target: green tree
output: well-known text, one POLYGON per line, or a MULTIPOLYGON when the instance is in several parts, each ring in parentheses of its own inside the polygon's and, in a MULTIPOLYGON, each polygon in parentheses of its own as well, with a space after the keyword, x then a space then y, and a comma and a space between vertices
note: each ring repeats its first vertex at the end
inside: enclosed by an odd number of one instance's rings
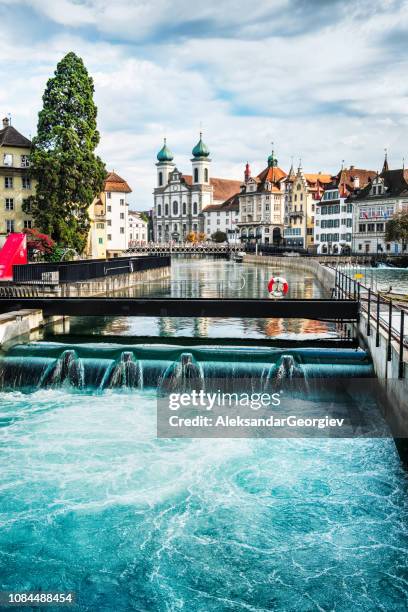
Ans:
POLYGON ((88 210, 94 198, 102 189, 106 171, 104 164, 94 152, 100 140, 96 122, 97 110, 93 99, 94 89, 93 80, 88 74, 83 62, 75 53, 69 52, 58 64, 53 78, 49 79, 43 97, 43 108, 39 114, 37 132, 30 157, 32 176, 38 181, 36 193, 28 204, 35 219, 36 227, 53 238, 60 245, 75 248, 80 254, 85 248, 90 224, 88 210))
POLYGON ((385 234, 385 238, 387 242, 401 242, 403 245, 408 243, 408 211, 402 211, 397 213, 386 223, 385 234))
POLYGON ((212 240, 217 243, 222 243, 226 241, 227 240, 227 236, 225 232, 219 230, 217 231, 211 235, 212 240))

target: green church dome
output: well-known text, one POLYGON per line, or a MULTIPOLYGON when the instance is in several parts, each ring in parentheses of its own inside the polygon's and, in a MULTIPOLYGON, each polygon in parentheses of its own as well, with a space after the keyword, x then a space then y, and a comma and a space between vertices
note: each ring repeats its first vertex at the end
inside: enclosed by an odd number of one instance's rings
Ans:
POLYGON ((210 153, 207 147, 202 140, 202 133, 200 133, 200 139, 199 141, 193 149, 192 151, 192 155, 196 158, 203 157, 207 157, 211 154, 210 153))
POLYGON ((165 137, 163 146, 157 155, 157 158, 159 162, 170 162, 172 161, 174 157, 172 153, 168 147, 167 148, 166 139, 165 137))
POLYGON ((268 161, 268 166, 271 167, 277 167, 278 163, 278 161, 274 154, 274 153, 273 149, 270 156, 269 154, 268 161))

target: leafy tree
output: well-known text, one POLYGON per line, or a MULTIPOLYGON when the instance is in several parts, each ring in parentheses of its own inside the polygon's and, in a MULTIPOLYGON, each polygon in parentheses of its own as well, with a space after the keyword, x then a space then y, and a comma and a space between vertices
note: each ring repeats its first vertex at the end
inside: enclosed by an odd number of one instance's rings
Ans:
POLYGON ((385 234, 385 238, 387 242, 400 242, 403 244, 408 244, 408 211, 402 211, 397 213, 386 223, 385 234))
POLYGON ((36 195, 31 198, 29 204, 37 227, 45 233, 50 235, 58 244, 71 247, 82 253, 85 246, 90 225, 88 209, 94 198, 102 189, 106 172, 104 164, 94 151, 100 141, 96 123, 97 109, 93 100, 94 86, 81 58, 70 51, 58 64, 53 78, 49 79, 43 97, 43 108, 39 114, 37 132, 30 157, 32 174, 37 180, 36 195))
POLYGON ((216 232, 211 235, 212 240, 217 243, 221 243, 226 242, 227 238, 227 237, 226 233, 220 230, 217 230, 216 232))

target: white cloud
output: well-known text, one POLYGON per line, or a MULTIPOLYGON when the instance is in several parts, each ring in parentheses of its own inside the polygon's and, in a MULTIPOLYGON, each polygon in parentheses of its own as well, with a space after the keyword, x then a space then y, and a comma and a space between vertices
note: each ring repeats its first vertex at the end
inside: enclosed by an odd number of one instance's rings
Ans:
POLYGON ((244 163, 249 160, 254 172, 262 170, 273 139, 281 165, 287 169, 293 154, 296 163, 300 155, 306 170, 336 171, 344 158, 349 164, 374 168, 380 167, 384 146, 389 147, 391 163, 397 165, 404 154, 408 120, 406 52, 392 54, 393 32, 407 27, 407 1, 371 2, 371 11, 364 14, 366 2, 353 2, 341 18, 333 11, 333 19, 323 19, 320 29, 313 28, 305 21, 304 31, 296 36, 287 36, 288 30, 299 28, 305 17, 290 0, 273 2, 274 14, 269 13, 271 2, 252 8, 248 16, 248 1, 199 3, 192 12, 191 2, 162 0, 152 2, 47 0, 0 0, 0 9, 6 5, 11 16, 17 5, 36 10, 27 18, 34 21, 38 13, 49 20, 34 39, 25 40, 14 28, 12 18, 7 29, 0 20, 0 77, 7 86, 0 89, 0 112, 12 112, 15 126, 26 134, 34 132, 43 89, 58 60, 71 49, 82 56, 95 82, 101 137, 100 151, 108 166, 124 176, 133 187, 132 202, 139 208, 150 206, 155 177, 155 155, 165 134, 181 171, 190 171, 190 155, 202 122, 206 141, 211 151, 214 175, 241 179, 244 163), (199 24, 208 22, 207 37, 199 24), (153 36, 147 44, 139 43, 148 36, 153 36), (277 36, 280 27, 285 35, 277 36))

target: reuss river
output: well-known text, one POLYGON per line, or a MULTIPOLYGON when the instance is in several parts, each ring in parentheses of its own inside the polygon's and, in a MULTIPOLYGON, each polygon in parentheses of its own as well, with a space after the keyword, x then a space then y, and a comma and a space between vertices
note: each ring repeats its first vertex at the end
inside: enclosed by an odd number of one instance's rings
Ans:
MULTIPOLYGON (((146 386, 105 388, 88 385, 76 386, 72 377, 63 378, 60 370, 59 384, 39 385, 39 373, 31 378, 31 387, 15 376, 12 389, 0 392, 1 454, 0 493, 0 588, 4 591, 76 591, 74 610, 186 612, 239 611, 405 611, 408 606, 408 484, 392 439, 156 439, 156 389, 146 386)), ((255 321, 129 319, 71 320, 78 371, 97 371, 98 360, 87 347, 79 358, 81 334, 94 334, 94 349, 117 355, 107 334, 220 335, 239 339, 245 336, 336 333, 322 323, 255 321)), ((187 292, 209 295, 222 289, 227 295, 264 296, 270 270, 226 262, 224 260, 180 260, 174 264, 172 282, 152 291, 187 292)), ((20 346, 2 360, 23 373, 58 367, 58 356, 68 349, 59 345, 57 335, 39 344, 20 346)), ((314 279, 287 274, 292 297, 319 296, 323 292, 314 279)))

